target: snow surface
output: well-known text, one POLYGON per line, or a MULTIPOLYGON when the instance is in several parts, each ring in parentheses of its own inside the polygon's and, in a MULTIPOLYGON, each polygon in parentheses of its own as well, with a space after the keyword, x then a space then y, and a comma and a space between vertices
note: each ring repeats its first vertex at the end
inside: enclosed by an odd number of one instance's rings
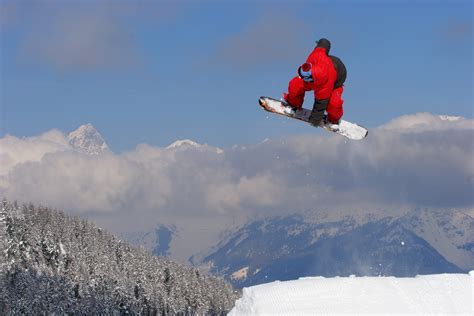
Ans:
POLYGON ((319 277, 303 278, 294 281, 274 282, 255 286, 243 289, 243 295, 228 315, 276 315, 353 314, 370 314, 374 313, 383 314, 425 314, 474 315, 473 301, 474 271, 469 274, 447 274, 418 276, 414 278, 374 277, 345 277, 327 278, 319 277))

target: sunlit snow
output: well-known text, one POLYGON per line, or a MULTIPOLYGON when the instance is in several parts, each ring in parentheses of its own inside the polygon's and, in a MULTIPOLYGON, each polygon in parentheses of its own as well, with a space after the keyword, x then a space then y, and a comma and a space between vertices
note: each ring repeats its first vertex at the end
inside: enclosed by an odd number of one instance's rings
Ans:
POLYGON ((282 282, 278 281, 259 285, 243 289, 243 296, 236 303, 229 315, 303 315, 326 314, 366 314, 370 313, 385 314, 452 314, 473 315, 473 298, 474 270, 469 274, 447 274, 418 276, 414 278, 374 277, 340 277, 332 278, 314 277, 282 282))

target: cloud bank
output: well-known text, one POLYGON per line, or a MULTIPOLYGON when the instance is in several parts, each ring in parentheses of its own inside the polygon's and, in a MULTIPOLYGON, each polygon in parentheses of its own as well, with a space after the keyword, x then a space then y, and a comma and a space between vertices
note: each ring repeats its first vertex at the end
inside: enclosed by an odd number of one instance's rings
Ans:
POLYGON ((474 121, 462 118, 443 117, 423 113, 397 119, 371 131, 367 139, 360 142, 351 142, 332 134, 299 136, 267 141, 250 146, 237 146, 223 150, 206 145, 197 145, 184 142, 182 146, 162 148, 141 144, 132 151, 119 154, 107 153, 91 156, 73 150, 62 132, 54 130, 39 136, 21 139, 10 135, 0 139, 0 196, 23 202, 32 202, 63 209, 74 214, 95 216, 109 227, 135 230, 161 223, 186 224, 192 229, 217 230, 232 220, 267 215, 277 215, 312 210, 324 210, 391 209, 399 207, 454 208, 472 209, 474 184, 474 121))
POLYGON ((292 210, 327 205, 350 206, 355 200, 368 199, 382 204, 397 203, 432 206, 472 206, 473 150, 473 121, 461 118, 449 118, 423 113, 397 119, 372 131, 368 138, 361 142, 348 142, 342 138, 331 135, 291 137, 268 141, 248 147, 237 146, 222 151, 210 146, 183 145, 160 148, 142 144, 132 151, 116 155, 110 153, 91 157, 72 150, 64 134, 56 130, 34 137, 21 139, 8 135, 0 140, 0 174, 2 181, 1 193, 7 197, 24 200, 35 200, 80 212, 113 212, 120 210, 140 209, 161 212, 183 213, 196 212, 204 214, 236 212, 250 213, 265 210, 292 210))

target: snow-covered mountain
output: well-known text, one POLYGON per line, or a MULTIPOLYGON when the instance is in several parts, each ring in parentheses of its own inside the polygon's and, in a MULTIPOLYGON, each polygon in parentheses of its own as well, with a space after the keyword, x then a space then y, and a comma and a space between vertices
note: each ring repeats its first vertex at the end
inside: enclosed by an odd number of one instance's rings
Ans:
POLYGON ((301 277, 318 275, 322 276, 375 275, 412 276, 420 274, 465 272, 474 268, 474 219, 459 211, 453 210, 439 211, 415 210, 398 217, 372 218, 368 217, 363 220, 356 216, 346 216, 338 220, 329 220, 318 222, 310 221, 298 215, 265 219, 251 222, 230 235, 217 246, 212 253, 203 259, 201 264, 209 266, 214 273, 221 273, 236 286, 247 286, 277 280, 289 280, 301 277))
POLYGON ((77 129, 69 134, 67 138, 71 146, 75 149, 83 153, 91 155, 97 155, 106 152, 110 152, 110 150, 104 139, 101 135, 92 125, 93 124, 87 123, 89 124, 82 125, 77 129))
POLYGON ((179 140, 174 142, 165 148, 168 149, 175 149, 185 147, 201 147, 202 145, 198 143, 191 140, 187 140, 179 140))
POLYGON ((465 270, 474 269, 474 219, 470 216, 460 211, 451 209, 441 210, 436 211, 424 209, 419 209, 408 214, 399 220, 402 225, 417 235, 425 240, 445 258, 465 270))
POLYGON ((197 149, 203 149, 210 150, 217 153, 221 153, 224 151, 223 150, 217 147, 213 147, 206 144, 200 144, 196 142, 191 140, 186 139, 184 140, 178 140, 169 145, 164 149, 169 150, 176 150, 197 149))

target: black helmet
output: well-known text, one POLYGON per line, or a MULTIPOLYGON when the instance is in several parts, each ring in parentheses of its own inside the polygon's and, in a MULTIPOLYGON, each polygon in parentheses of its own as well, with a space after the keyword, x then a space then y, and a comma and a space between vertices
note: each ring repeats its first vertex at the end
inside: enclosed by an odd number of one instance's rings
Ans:
POLYGON ((329 40, 325 38, 321 38, 320 40, 316 41, 317 46, 315 47, 321 47, 326 49, 327 54, 329 54, 330 48, 331 48, 331 44, 329 40))

